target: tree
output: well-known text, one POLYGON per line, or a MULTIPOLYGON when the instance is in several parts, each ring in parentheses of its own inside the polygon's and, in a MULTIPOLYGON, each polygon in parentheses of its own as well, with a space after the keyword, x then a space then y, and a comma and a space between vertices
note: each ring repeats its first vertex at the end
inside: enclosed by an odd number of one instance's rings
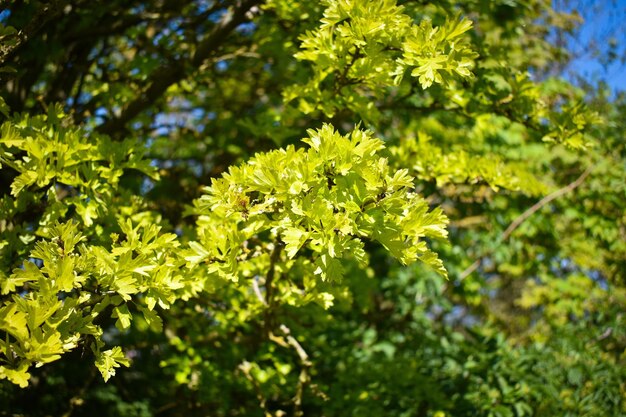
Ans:
POLYGON ((625 204, 624 96, 609 100, 601 89, 586 93, 554 75, 568 57, 559 46, 548 43, 554 30, 572 30, 578 16, 554 11, 546 0, 441 2, 330 0, 322 2, 266 1, 104 1, 13 1, 0 16, 2 82, 0 158, 0 404, 13 415, 240 415, 598 416, 626 414, 624 395, 626 229, 625 204))

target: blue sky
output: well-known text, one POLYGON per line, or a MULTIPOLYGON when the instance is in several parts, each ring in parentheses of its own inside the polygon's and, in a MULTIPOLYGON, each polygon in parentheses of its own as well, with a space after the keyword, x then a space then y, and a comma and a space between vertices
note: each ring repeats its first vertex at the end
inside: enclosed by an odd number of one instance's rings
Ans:
POLYGON ((615 94, 619 91, 626 91, 626 0, 554 0, 553 4, 557 10, 577 10, 584 21, 577 31, 567 39, 569 48, 575 58, 567 67, 567 71, 577 74, 594 83, 601 80, 607 82, 615 94), (605 58, 612 48, 617 57, 612 63, 603 62, 605 58), (616 43, 615 47, 611 47, 612 42, 616 43))

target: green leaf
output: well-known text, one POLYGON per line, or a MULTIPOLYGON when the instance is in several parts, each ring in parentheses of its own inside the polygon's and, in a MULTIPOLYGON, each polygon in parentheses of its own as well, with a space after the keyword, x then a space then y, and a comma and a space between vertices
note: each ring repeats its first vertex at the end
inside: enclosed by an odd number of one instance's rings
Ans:
POLYGON ((285 250, 289 258, 292 259, 296 254, 309 237, 309 233, 305 232, 298 228, 291 227, 284 230, 281 234, 281 238, 285 244, 285 250))
POLYGON ((122 304, 114 308, 112 317, 116 318, 118 319, 114 325, 121 331, 128 329, 130 326, 132 318, 132 314, 130 313, 127 304, 122 304))
POLYGON ((138 307, 142 313, 147 323, 153 331, 158 332, 162 331, 163 327, 163 323, 161 317, 154 311, 148 308, 138 307))
POLYGON ((342 278, 344 273, 344 269, 340 261, 340 260, 330 256, 326 251, 320 255, 315 263, 317 267, 313 274, 319 275, 322 279, 324 281, 340 282, 342 278))
POLYGON ((28 362, 25 361, 20 363, 17 369, 13 369, 0 364, 0 380, 6 378, 11 382, 18 385, 22 388, 28 387, 29 380, 31 375, 28 372, 28 362))
POLYGON ((130 360, 125 357, 120 347, 117 346, 112 349, 97 353, 95 364, 102 376, 105 382, 109 380, 111 376, 116 375, 116 368, 123 366, 127 367, 130 366, 130 360))

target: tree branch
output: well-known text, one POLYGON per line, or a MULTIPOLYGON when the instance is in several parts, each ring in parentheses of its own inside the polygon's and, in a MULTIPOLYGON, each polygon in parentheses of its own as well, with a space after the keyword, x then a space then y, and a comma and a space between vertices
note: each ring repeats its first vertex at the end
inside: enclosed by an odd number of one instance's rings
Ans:
POLYGON ((68 2, 56 0, 42 6, 34 15, 29 23, 24 28, 20 30, 14 35, 15 39, 14 43, 8 46, 4 46, 0 47, 0 65, 1 65, 8 61, 47 23, 58 16, 63 10, 63 8, 68 2))
POLYGON ((285 336, 276 336, 270 332, 269 335, 269 339, 281 346, 287 348, 292 348, 296 353, 300 361, 301 367, 295 394, 293 399, 294 407, 293 415, 296 417, 303 417, 302 405, 302 401, 305 388, 308 386, 311 380, 309 370, 313 365, 309 358, 309 356, 302 346, 295 337, 292 336, 290 328, 284 324, 282 324, 278 327, 285 336))
POLYGON ((198 44, 195 52, 189 63, 182 60, 173 61, 153 72, 149 79, 147 88, 137 97, 125 106, 120 115, 110 119, 98 127, 99 132, 114 136, 118 133, 124 131, 126 124, 161 97, 170 86, 175 84, 183 79, 188 75, 187 67, 189 64, 194 71, 199 67, 218 50, 232 31, 247 19, 247 15, 253 7, 262 2, 262 0, 242 0, 228 13, 221 20, 205 38, 198 44))
POLYGON ((271 307, 273 304, 273 282, 275 275, 275 268, 276 262, 280 259, 280 255, 284 245, 280 239, 276 239, 278 240, 274 243, 274 247, 270 256, 270 264, 265 278, 266 296, 266 301, 268 306, 271 307))
MULTIPOLYGON (((580 186, 591 172, 594 166, 590 165, 576 180, 566 186, 561 188, 546 196, 525 211, 512 222, 510 224, 498 240, 499 244, 505 242, 511 235, 522 223, 539 210, 554 200, 572 191, 576 188, 580 186)), ((463 271, 459 274, 459 280, 462 281, 479 267, 482 262, 482 260, 492 253, 488 252, 479 257, 479 258, 463 271)))
POLYGON ((267 409, 265 396, 263 394, 260 386, 258 382, 254 377, 251 372, 252 368, 252 364, 248 361, 244 361, 238 365, 238 370, 242 372, 246 378, 250 381, 255 391, 257 399, 261 408, 264 412, 264 416, 271 416, 267 409))
MULTIPOLYGON (((275 274, 275 264, 279 259, 284 243, 278 239, 270 256, 270 265, 265 279, 266 297, 264 298, 258 286, 257 278, 253 278, 252 284, 255 295, 266 308, 265 323, 265 327, 268 339, 285 348, 292 348, 296 353, 300 361, 301 367, 295 394, 293 398, 294 409, 293 414, 296 417, 303 417, 302 405, 302 401, 305 388, 309 385, 311 380, 309 370, 313 365, 306 351, 298 341, 292 334, 291 330, 286 324, 280 324, 279 327, 284 336, 276 336, 272 331, 271 316, 273 304, 273 288, 272 284, 275 274)), ((253 383, 256 383, 249 375, 249 371, 240 365, 240 368, 253 383)), ((264 409, 265 401, 262 395, 256 394, 264 409)), ((326 398, 322 393, 321 397, 326 398)))

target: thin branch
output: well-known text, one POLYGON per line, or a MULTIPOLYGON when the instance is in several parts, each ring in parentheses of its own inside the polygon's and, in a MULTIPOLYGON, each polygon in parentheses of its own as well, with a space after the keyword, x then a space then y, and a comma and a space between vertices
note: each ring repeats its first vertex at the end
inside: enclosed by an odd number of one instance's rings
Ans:
POLYGON ((251 373, 252 365, 249 361, 244 361, 238 365, 238 368, 251 383, 253 386, 258 401, 261 407, 264 411, 265 416, 271 416, 267 409, 266 404, 266 400, 258 383, 258 382, 251 373))
POLYGON ((153 72, 149 78, 148 87, 137 97, 125 106, 120 115, 109 120, 98 127, 97 131, 111 135, 124 131, 126 124, 161 97, 169 87, 180 81, 189 75, 186 67, 190 66, 194 70, 198 68, 219 49, 233 30, 247 19, 252 8, 262 2, 262 0, 244 0, 237 3, 236 7, 228 13, 224 17, 214 28, 197 46, 195 53, 189 63, 182 60, 174 60, 153 72))
POLYGON ((302 401, 305 388, 309 385, 311 380, 309 370, 313 365, 309 358, 309 356, 302 346, 292 334, 290 328, 284 324, 282 324, 278 327, 285 336, 276 336, 270 332, 269 337, 270 339, 281 346, 288 348, 292 348, 296 353, 300 361, 301 367, 295 394, 293 398, 294 409, 293 414, 296 417, 301 417, 304 415, 302 409, 302 401))
POLYGON ((613 329, 612 327, 608 327, 601 335, 596 338, 596 341, 601 341, 611 336, 613 331, 613 329))
POLYGON ((276 239, 278 240, 274 243, 274 247, 270 256, 270 264, 267 271, 265 279, 266 297, 267 305, 272 308, 273 305, 273 281, 275 277, 275 266, 279 259, 280 259, 280 255, 284 245, 280 239, 276 239))
POLYGON ((255 276, 252 281, 253 290, 255 294, 262 304, 267 307, 268 305, 261 292, 258 283, 258 277, 255 276))
POLYGON ((41 30, 44 25, 56 17, 62 12, 64 7, 68 2, 56 0, 41 6, 34 15, 31 20, 24 28, 20 30, 14 35, 15 41, 11 44, 0 47, 0 65, 1 65, 8 61, 36 34, 41 30))
POLYGON ((485 216, 479 215, 471 216, 463 218, 459 220, 450 222, 450 227, 463 228, 469 228, 481 224, 485 223, 485 216))
POLYGON ((241 48, 241 49, 232 53, 230 53, 223 55, 215 57, 213 60, 217 62, 232 59, 238 57, 254 58, 257 59, 261 57, 259 53, 241 48))
POLYGON ((284 324, 281 324, 279 327, 280 329, 285 335, 287 342, 290 346, 294 348, 299 358, 303 365, 310 367, 312 364, 309 359, 309 356, 300 344, 291 334, 291 329, 284 324))
POLYGON ((308 367, 303 367, 299 375, 297 388, 296 389, 296 393, 293 399, 294 403, 294 410, 293 415, 296 417, 302 417, 304 414, 302 410, 302 401, 304 390, 310 381, 310 377, 308 373, 308 367))
MULTIPOLYGON (((590 165, 576 180, 564 187, 557 190, 543 198, 525 211, 512 222, 503 233, 497 242, 501 243, 505 242, 518 227, 527 219, 546 205, 558 198, 572 191, 581 185, 591 172, 594 166, 590 165)), ((459 275, 459 280, 462 281, 479 267, 482 262, 482 260, 491 254, 491 251, 481 256, 463 271, 459 275)))
MULTIPOLYGON (((276 336, 272 331, 271 315, 274 304, 273 297, 273 281, 276 275, 275 266, 280 258, 284 243, 278 238, 270 256, 270 264, 265 279, 265 283, 266 297, 264 298, 260 290, 256 277, 252 280, 252 284, 255 295, 266 308, 265 321, 265 327, 268 339, 285 348, 290 348, 295 351, 299 359, 301 367, 295 394, 293 398, 294 409, 293 414, 296 417, 303 417, 302 404, 302 400, 305 388, 310 384, 310 377, 309 370, 313 365, 306 351, 298 341, 292 334, 291 330, 286 324, 280 324, 278 327, 284 336, 276 336)), ((244 362, 240 367, 248 379, 250 379, 254 386, 255 382, 249 373, 249 366, 244 362)), ((257 396, 263 408, 265 407, 265 401, 259 390, 257 390, 257 396)), ((319 391, 315 386, 317 395, 326 398, 323 394, 319 395, 319 391)))
POLYGON ((461 281, 463 280, 477 269, 481 264, 483 259, 487 255, 483 255, 476 260, 459 275, 459 280, 461 281))
POLYGON ((155 410, 154 413, 155 415, 163 413, 170 410, 178 405, 177 402, 173 401, 162 406, 155 410))
POLYGON ((575 181, 543 198, 538 202, 528 209, 521 215, 512 222, 503 234, 500 240, 503 241, 507 240, 513 231, 532 215, 550 202, 568 193, 581 185, 594 168, 591 164, 575 181))

